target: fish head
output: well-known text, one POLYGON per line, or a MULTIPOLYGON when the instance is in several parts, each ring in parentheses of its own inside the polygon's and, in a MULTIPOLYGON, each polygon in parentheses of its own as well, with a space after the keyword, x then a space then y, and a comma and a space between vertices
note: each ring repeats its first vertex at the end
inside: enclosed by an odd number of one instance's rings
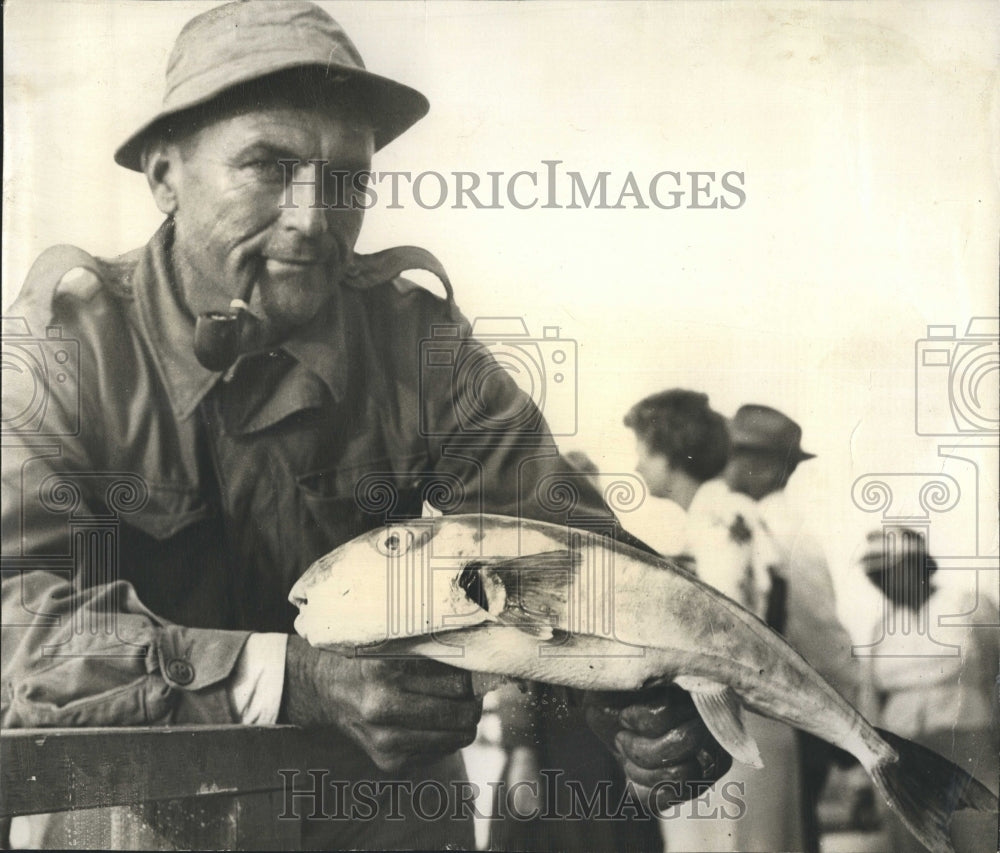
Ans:
MULTIPOLYGON (((467 566, 480 554, 483 535, 482 516, 455 515, 388 523, 348 541, 314 562, 292 587, 288 600, 299 609, 294 630, 314 646, 345 650, 482 623, 492 618, 477 599, 478 589, 469 590, 467 566)), ((499 601, 499 590, 491 589, 494 603, 499 601)))

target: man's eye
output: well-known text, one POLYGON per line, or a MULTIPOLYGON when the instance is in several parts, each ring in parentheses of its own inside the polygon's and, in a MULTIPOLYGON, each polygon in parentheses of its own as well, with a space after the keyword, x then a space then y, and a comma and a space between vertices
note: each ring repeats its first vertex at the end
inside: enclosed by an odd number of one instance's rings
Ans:
POLYGON ((245 162, 242 168, 262 177, 271 180, 284 180, 284 170, 279 162, 273 160, 257 159, 245 162))

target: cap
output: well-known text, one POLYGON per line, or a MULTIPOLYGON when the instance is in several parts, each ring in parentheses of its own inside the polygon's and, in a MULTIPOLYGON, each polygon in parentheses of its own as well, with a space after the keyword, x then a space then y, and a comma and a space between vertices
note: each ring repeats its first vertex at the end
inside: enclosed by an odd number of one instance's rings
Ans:
POLYGON ((911 528, 897 528, 890 534, 882 530, 875 530, 868 533, 858 561, 866 575, 877 575, 895 569, 910 566, 925 566, 929 574, 937 570, 936 562, 928 555, 926 538, 922 532, 911 528))

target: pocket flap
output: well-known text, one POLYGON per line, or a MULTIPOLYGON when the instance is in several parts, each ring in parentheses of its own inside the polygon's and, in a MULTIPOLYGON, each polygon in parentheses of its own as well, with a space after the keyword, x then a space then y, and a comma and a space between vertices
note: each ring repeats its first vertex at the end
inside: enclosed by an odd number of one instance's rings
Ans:
POLYGON ((194 523, 212 515, 212 510, 198 490, 187 486, 151 482, 147 481, 148 500, 143 508, 137 512, 128 516, 123 520, 155 539, 162 540, 168 539, 194 523))

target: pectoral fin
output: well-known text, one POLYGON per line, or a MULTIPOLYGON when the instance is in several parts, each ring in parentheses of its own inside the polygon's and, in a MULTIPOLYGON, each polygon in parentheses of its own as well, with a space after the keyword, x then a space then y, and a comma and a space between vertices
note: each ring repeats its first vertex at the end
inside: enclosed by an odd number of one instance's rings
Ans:
POLYGON ((540 640, 548 641, 554 637, 552 624, 542 617, 506 608, 497 618, 499 624, 515 628, 540 640))
POLYGON ((502 559, 477 561, 476 566, 479 571, 487 571, 503 585, 504 600, 502 609, 497 613, 486 604, 500 624, 514 627, 540 639, 549 640, 564 618, 570 579, 575 568, 582 559, 578 552, 567 550, 553 551, 502 559))
POLYGON ((755 768, 762 768, 763 764, 757 744, 745 728, 742 719, 742 706, 736 693, 726 685, 701 678, 689 676, 682 676, 675 679, 677 685, 690 693, 693 701, 707 728, 718 741, 736 760, 755 768))

